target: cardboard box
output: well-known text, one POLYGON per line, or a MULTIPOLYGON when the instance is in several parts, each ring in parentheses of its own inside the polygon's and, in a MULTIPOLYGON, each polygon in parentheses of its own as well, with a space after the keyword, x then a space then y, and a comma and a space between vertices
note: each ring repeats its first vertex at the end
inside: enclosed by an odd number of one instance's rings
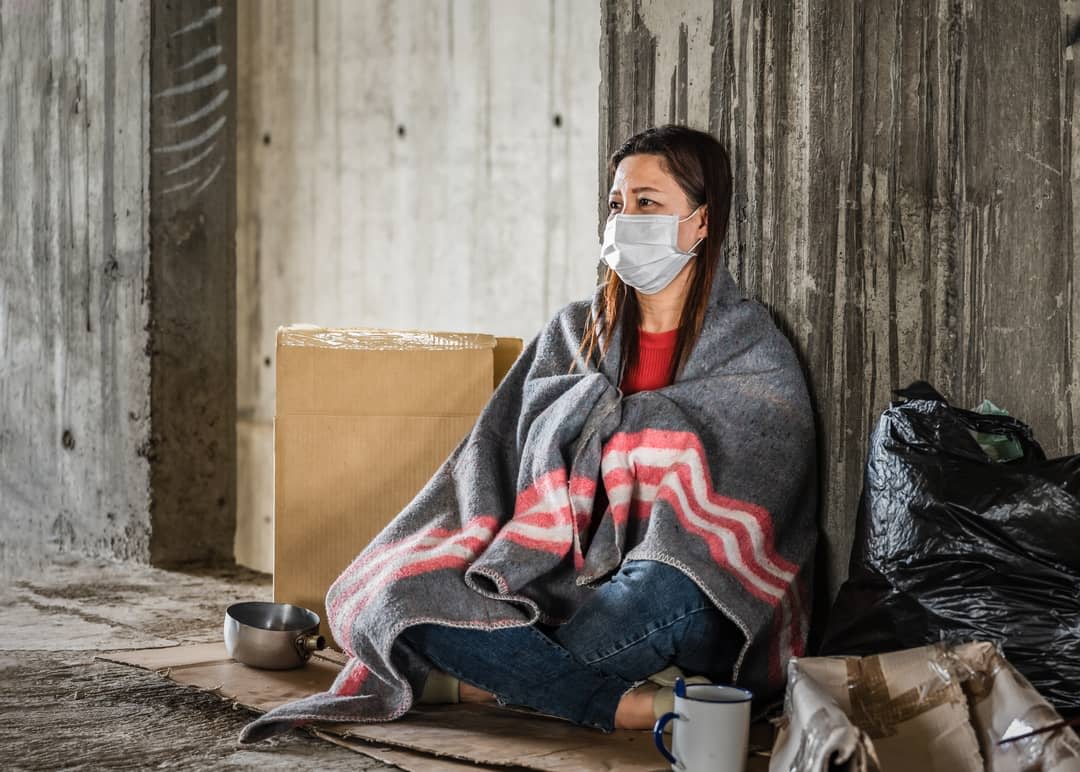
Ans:
POLYGON ((772 753, 770 771, 779 772, 796 769, 811 772, 841 769, 857 772, 1080 772, 1080 738, 1067 726, 1022 739, 1025 733, 1060 723, 1061 717, 990 642, 972 642, 956 645, 942 644, 864 657, 812 657, 792 659, 789 664, 785 711, 772 753))
POLYGON ((471 429, 492 392, 523 348, 520 339, 478 334, 362 329, 332 329, 298 325, 279 328, 277 335, 277 395, 274 428, 275 501, 274 544, 274 599, 310 608, 321 616, 323 634, 332 642, 324 607, 325 595, 331 583, 383 527, 406 506, 471 429))

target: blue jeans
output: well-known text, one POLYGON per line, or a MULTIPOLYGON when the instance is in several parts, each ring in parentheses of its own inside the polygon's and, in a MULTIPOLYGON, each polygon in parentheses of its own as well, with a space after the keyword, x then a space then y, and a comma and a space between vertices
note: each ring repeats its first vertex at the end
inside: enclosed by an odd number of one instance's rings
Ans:
POLYGON ((673 664, 688 674, 702 674, 715 681, 730 681, 732 667, 742 644, 742 633, 682 572, 663 563, 651 561, 630 561, 595 591, 568 622, 554 629, 531 626, 488 631, 424 624, 407 629, 401 636, 405 643, 439 669, 477 687, 494 693, 502 703, 522 705, 584 725, 611 731, 619 698, 635 683, 673 664))

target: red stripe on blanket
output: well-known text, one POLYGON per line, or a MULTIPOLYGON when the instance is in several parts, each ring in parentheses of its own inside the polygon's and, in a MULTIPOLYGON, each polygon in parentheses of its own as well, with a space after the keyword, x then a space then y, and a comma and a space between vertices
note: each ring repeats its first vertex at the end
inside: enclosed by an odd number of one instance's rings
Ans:
POLYGON ((539 511, 517 514, 508 525, 516 523, 528 525, 532 527, 548 529, 555 529, 575 523, 578 529, 586 527, 590 520, 590 514, 586 512, 573 512, 571 505, 567 504, 549 511, 539 511))
MULTIPOLYGON (((758 522, 765 538, 765 546, 769 559, 786 571, 795 572, 799 568, 774 551, 774 535, 771 515, 766 509, 752 503, 719 495, 713 488, 706 453, 700 440, 694 433, 651 429, 633 433, 616 433, 604 445, 603 454, 606 460, 610 453, 620 453, 632 456, 628 460, 634 471, 626 470, 632 479, 640 479, 644 482, 651 482, 643 476, 649 474, 650 465, 641 463, 639 451, 658 450, 691 451, 700 463, 704 478, 704 486, 710 501, 720 506, 746 513, 758 522)), ((605 485, 609 485, 606 478, 609 473, 605 473, 605 485)))
POLYGON ((447 569, 455 569, 463 571, 471 564, 479 550, 468 556, 445 554, 429 557, 418 556, 413 560, 389 573, 383 575, 375 582, 362 588, 362 594, 342 629, 351 632, 357 618, 382 590, 392 583, 421 574, 447 569))
POLYGON ((632 502, 613 503, 612 511, 617 524, 625 523, 630 513, 641 519, 643 506, 652 503, 640 496, 639 483, 657 488, 657 496, 666 500, 677 511, 684 526, 703 538, 715 560, 727 567, 748 591, 774 608, 777 624, 782 624, 781 615, 789 615, 790 648, 802 649, 806 623, 804 605, 800 600, 796 583, 799 567, 783 557, 775 550, 771 517, 767 510, 751 503, 719 495, 713 488, 704 450, 697 435, 686 432, 646 430, 636 433, 617 433, 604 444, 604 485, 610 491, 621 485, 629 485, 633 493, 632 502), (671 487, 676 480, 692 512, 709 527, 729 532, 735 538, 739 555, 747 569, 744 573, 728 562, 720 537, 690 523, 671 487), (644 463, 652 451, 675 451, 678 455, 692 452, 694 456, 663 465, 644 463), (735 512, 750 517, 760 533, 760 549, 755 547, 748 523, 741 523, 735 512), (783 595, 779 598, 755 585, 753 578, 783 595), (706 500, 701 500, 694 486, 696 481, 706 500), (796 576, 790 582, 776 571, 796 576), (734 511, 728 516, 711 510, 716 509, 734 511))
POLYGON ((558 556, 564 555, 569 551, 570 541, 565 541, 545 540, 536 538, 520 533, 511 531, 500 535, 510 541, 526 548, 546 552, 558 556))
POLYGON ((559 556, 566 554, 571 548, 573 534, 571 506, 567 505, 555 511, 518 514, 497 533, 495 540, 506 539, 529 549, 535 549, 559 556))
POLYGON ((515 502, 515 513, 524 511, 532 508, 545 498, 551 491, 567 490, 567 471, 563 468, 558 468, 539 477, 533 481, 531 485, 519 493, 515 502))
MULTIPOLYGON (((609 489, 613 483, 628 482, 636 480, 649 484, 658 484, 671 465, 658 467, 644 462, 650 450, 683 452, 692 453, 700 468, 702 487, 709 502, 716 506, 744 513, 754 519, 762 533, 764 554, 767 559, 785 572, 796 573, 799 567, 787 560, 775 550, 775 540, 771 514, 764 508, 752 503, 724 496, 716 492, 713 486, 706 454, 699 438, 694 433, 656 430, 646 430, 636 433, 619 433, 612 436, 604 446, 604 461, 610 466, 610 458, 625 453, 628 469, 625 465, 604 473, 605 484, 609 489), (620 475, 609 482, 609 475, 620 475)), ((675 462, 685 464, 691 471, 695 471, 688 458, 675 462)))
POLYGON ((370 672, 366 665, 356 662, 340 686, 335 693, 340 696, 355 696, 366 680, 370 672))
MULTIPOLYGON (((773 528, 770 514, 766 509, 748 502, 718 494, 713 488, 707 474, 704 474, 703 479, 706 494, 710 502, 718 506, 745 514, 756 521, 769 544, 773 542, 773 528)), ((656 485, 661 483, 664 476, 677 466, 686 469, 692 475, 694 470, 689 461, 684 459, 677 460, 668 465, 651 465, 641 460, 634 459, 633 479, 645 484, 656 485)), ((681 453, 694 452, 698 461, 705 462, 704 457, 693 448, 658 448, 649 445, 649 449, 675 450, 681 453)), ((787 562, 777 554, 774 559, 779 563, 787 562)), ((792 570, 793 564, 789 563, 785 570, 792 570)))
POLYGON ((664 487, 656 498, 666 501, 672 508, 681 523, 686 530, 699 536, 705 542, 714 561, 719 565, 728 569, 729 574, 736 578, 749 594, 768 605, 772 610, 769 661, 770 670, 780 666, 781 661, 792 655, 792 650, 798 641, 801 645, 803 621, 791 602, 794 584, 777 589, 783 591, 780 599, 766 592, 746 578, 744 574, 729 562, 721 539, 716 534, 693 523, 687 516, 672 487, 664 487), (787 618, 788 639, 787 646, 782 646, 782 633, 785 614, 787 618))
POLYGON ((376 594, 391 583, 422 574, 444 569, 452 568, 463 569, 471 564, 473 558, 447 554, 433 557, 418 559, 385 576, 373 585, 364 588, 366 595, 357 605, 356 614, 360 613, 371 601, 376 594))
POLYGON ((609 501, 613 521, 617 527, 625 526, 631 519, 642 521, 648 520, 652 515, 653 499, 635 498, 629 501, 613 502, 609 501))
POLYGON ((516 515, 511 522, 516 522, 523 523, 540 528, 553 528, 566 525, 571 517, 571 506, 568 504, 552 511, 541 511, 516 515))
POLYGON ((584 476, 576 475, 567 481, 566 469, 560 468, 540 476, 517 495, 515 503, 515 514, 532 509, 542 502, 556 496, 561 501, 569 501, 571 496, 590 497, 595 496, 596 486, 596 481, 584 476))
MULTIPOLYGON (((720 536, 713 531, 691 523, 672 487, 664 486, 659 497, 667 501, 676 512, 686 529, 699 535, 705 540, 714 559, 727 567, 732 575, 737 578, 746 590, 772 607, 778 625, 782 624, 781 615, 788 614, 789 644, 801 638, 804 621, 799 609, 793 604, 796 576, 789 582, 783 582, 779 578, 765 572, 755 560, 750 547, 735 534, 739 552, 746 570, 739 570, 729 562, 720 536), (750 578, 751 574, 780 595, 771 594, 754 584, 750 578)), ((722 522, 711 522, 707 514, 702 511, 699 502, 687 495, 688 503, 696 515, 711 527, 730 532, 731 528, 722 522)))
POLYGON ((596 493, 597 481, 591 478, 579 475, 576 475, 570 479, 570 491, 573 496, 592 496, 596 493))
MULTIPOLYGON (((753 536, 747 524, 730 514, 722 514, 706 508, 705 504, 696 494, 693 487, 693 471, 687 464, 680 462, 667 469, 642 466, 637 467, 638 480, 646 484, 668 487, 673 481, 671 474, 675 477, 695 513, 710 525, 728 532, 735 538, 740 555, 749 570, 762 581, 783 591, 790 581, 771 570, 764 564, 763 557, 771 562, 775 568, 788 573, 796 573, 797 567, 778 556, 765 542, 760 553, 753 543, 753 536)), ((710 495, 706 488, 707 502, 717 508, 730 511, 734 509, 726 504, 732 500, 710 495)))
MULTIPOLYGON (((540 477, 531 485, 518 494, 515 504, 515 516, 497 534, 496 539, 504 538, 526 548, 543 551, 558 556, 569 554, 576 540, 580 546, 580 533, 586 529, 591 518, 591 506, 585 511, 575 510, 575 497, 586 498, 590 504, 596 492, 596 481, 576 474, 567 482, 565 469, 558 469, 540 477)), ((584 560, 580 549, 574 549, 575 565, 583 565, 584 560)))
POLYGON ((621 466, 603 473, 605 488, 609 491, 615 487, 620 485, 633 484, 636 480, 634 474, 630 468, 626 466, 621 466))
MULTIPOLYGON (((745 570, 734 565, 730 559, 722 539, 716 532, 695 523, 689 518, 674 490, 666 486, 658 493, 657 500, 666 502, 675 513, 684 529, 700 537, 705 543, 714 562, 738 580, 745 590, 756 598, 772 607, 779 605, 780 599, 750 579, 745 570)), ((769 587, 781 593, 782 589, 770 583, 767 583, 769 587)))
POLYGON ((403 539, 387 543, 363 552, 348 566, 330 586, 328 594, 335 594, 335 599, 328 611, 328 616, 333 616, 340 606, 356 589, 359 584, 378 562, 390 553, 396 553, 409 549, 410 545, 414 545, 427 539, 448 539, 475 525, 482 525, 494 529, 497 524, 496 518, 489 516, 479 516, 469 521, 462 529, 453 529, 438 527, 431 527, 403 539))
MULTIPOLYGON (((492 516, 479 516, 471 520, 461 529, 431 528, 407 538, 360 556, 332 586, 346 585, 335 597, 328 612, 328 622, 336 639, 347 652, 350 644, 349 635, 356 616, 377 589, 381 588, 392 578, 433 551, 463 546, 469 554, 464 565, 471 562, 491 541, 497 522, 492 516), (345 620, 340 618, 344 607, 357 595, 364 596, 345 620), (433 539, 432 544, 420 544, 427 539, 433 539), (394 566, 395 561, 403 561, 401 565, 394 566)), ((426 570, 436 570, 448 566, 429 565, 426 570)))

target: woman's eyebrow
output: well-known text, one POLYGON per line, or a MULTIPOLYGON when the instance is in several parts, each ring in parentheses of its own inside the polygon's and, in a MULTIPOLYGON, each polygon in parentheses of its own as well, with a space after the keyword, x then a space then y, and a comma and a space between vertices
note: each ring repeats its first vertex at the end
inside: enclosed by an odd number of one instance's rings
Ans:
MULTIPOLYGON (((663 193, 663 191, 652 187, 643 186, 631 189, 630 193, 637 194, 643 192, 663 193)), ((621 192, 613 189, 614 190, 609 191, 609 197, 621 196, 621 192)))

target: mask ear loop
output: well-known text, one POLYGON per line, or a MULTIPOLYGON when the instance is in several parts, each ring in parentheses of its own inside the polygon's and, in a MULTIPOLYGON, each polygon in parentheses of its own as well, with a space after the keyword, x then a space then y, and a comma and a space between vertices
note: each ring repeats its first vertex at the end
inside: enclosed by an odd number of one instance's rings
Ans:
MULTIPOLYGON (((697 253, 694 251, 706 238, 702 237, 689 248, 686 253, 696 257, 697 253)), ((684 218, 681 219, 677 222, 681 223, 686 221, 693 217, 705 204, 702 204, 697 207, 689 214, 684 218)))
POLYGON ((702 204, 697 207, 690 213, 684 218, 678 220, 679 223, 685 222, 695 215, 704 205, 702 204))

